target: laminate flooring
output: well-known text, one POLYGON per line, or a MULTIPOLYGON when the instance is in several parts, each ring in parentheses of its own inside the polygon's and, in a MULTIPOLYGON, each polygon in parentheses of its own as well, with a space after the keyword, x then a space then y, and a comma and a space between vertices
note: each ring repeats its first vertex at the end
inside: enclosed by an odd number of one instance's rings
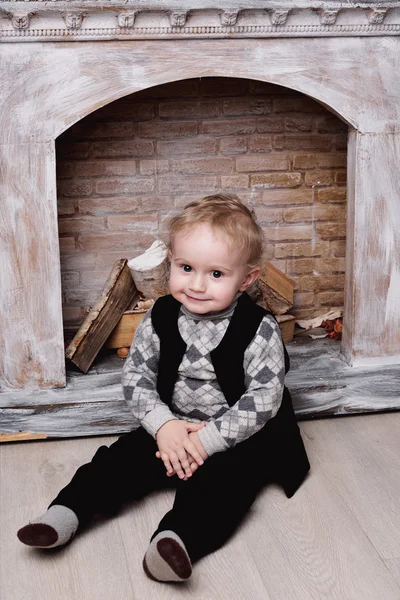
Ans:
POLYGON ((195 565, 192 579, 186 584, 158 584, 147 579, 142 570, 141 562, 150 537, 161 517, 171 507, 173 492, 157 493, 126 509, 116 518, 97 522, 65 548, 51 551, 39 551, 25 547, 16 538, 17 529, 44 510, 48 503, 73 474, 77 467, 90 459, 99 445, 112 443, 115 437, 95 438, 3 444, 0 448, 1 487, 0 492, 0 600, 170 600, 183 598, 205 600, 400 600, 400 413, 389 413, 307 421, 300 424, 312 467, 310 475, 294 497, 288 501, 280 487, 270 485, 260 494, 247 517, 235 535, 223 549, 207 557, 195 565))

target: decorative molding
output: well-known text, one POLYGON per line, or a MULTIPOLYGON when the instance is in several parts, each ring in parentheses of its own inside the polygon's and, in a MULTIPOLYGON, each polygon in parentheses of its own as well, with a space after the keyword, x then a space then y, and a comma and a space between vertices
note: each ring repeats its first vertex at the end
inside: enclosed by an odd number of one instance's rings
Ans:
POLYGON ((368 22, 371 24, 382 24, 387 14, 388 10, 387 8, 375 8, 373 9, 369 9, 366 11, 367 13, 368 22))
MULTIPOLYGON (((55 0, 51 2, 34 0, 29 1, 29 11, 16 9, 27 5, 28 0, 0 0, 0 13, 7 18, 0 18, 0 41, 8 42, 53 41, 92 41, 116 39, 131 40, 139 39, 216 38, 234 38, 303 37, 308 35, 315 37, 381 36, 400 35, 400 0, 389 1, 388 5, 369 3, 364 4, 342 3, 313 5, 314 0, 297 0, 301 7, 289 0, 284 5, 277 2, 274 8, 249 10, 239 9, 210 8, 204 9, 198 8, 199 0, 193 0, 188 10, 162 10, 155 7, 163 1, 154 0, 151 8, 139 8, 130 0, 55 0)), ((170 0, 172 7, 178 0, 170 0)), ((253 0, 255 5, 260 5, 259 0, 253 0)))
POLYGON ((12 25, 15 30, 19 31, 24 30, 28 30, 30 26, 30 18, 32 13, 27 12, 23 11, 17 11, 12 14, 12 25))
POLYGON ((334 9, 336 10, 330 9, 320 9, 319 12, 320 21, 322 25, 332 25, 336 22, 340 9, 334 9))
POLYGON ((117 22, 119 27, 124 28, 133 28, 135 22, 136 16, 139 11, 130 11, 128 12, 122 12, 118 13, 117 18, 117 22))
POLYGON ((230 26, 228 27, 234 26, 237 22, 239 15, 240 11, 236 10, 238 11, 226 11, 220 14, 220 20, 222 25, 225 26, 230 26))
POLYGON ((185 26, 188 14, 188 12, 186 11, 173 11, 169 13, 169 18, 171 27, 175 28, 176 27, 181 28, 185 26))
POLYGON ((80 29, 82 25, 84 16, 85 16, 84 13, 76 12, 68 12, 63 15, 65 23, 67 28, 73 30, 80 29))
POLYGON ((289 10, 273 10, 270 15, 271 21, 274 26, 281 26, 285 24, 287 20, 289 14, 289 10))

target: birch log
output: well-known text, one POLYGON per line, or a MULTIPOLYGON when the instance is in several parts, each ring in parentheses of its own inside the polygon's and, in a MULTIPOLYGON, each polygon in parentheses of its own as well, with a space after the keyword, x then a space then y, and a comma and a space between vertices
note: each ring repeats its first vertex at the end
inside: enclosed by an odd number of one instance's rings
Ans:
POLYGON ((157 240, 142 254, 127 262, 137 289, 138 289, 146 299, 155 299, 168 293, 168 250, 165 244, 161 241, 157 240))

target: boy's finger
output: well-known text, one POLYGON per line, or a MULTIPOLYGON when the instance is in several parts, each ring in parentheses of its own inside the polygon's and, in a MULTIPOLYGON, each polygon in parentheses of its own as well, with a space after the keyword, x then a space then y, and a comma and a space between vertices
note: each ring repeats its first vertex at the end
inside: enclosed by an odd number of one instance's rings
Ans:
POLYGON ((190 477, 192 473, 191 470, 187 454, 184 448, 182 448, 177 451, 178 458, 180 462, 182 468, 186 477, 190 477))
POLYGON ((167 474, 173 474, 173 468, 171 464, 169 456, 165 453, 161 453, 163 454, 160 454, 160 458, 161 458, 167 471, 167 474))
POLYGON ((157 451, 156 453, 156 457, 159 458, 161 458, 161 454, 160 451, 157 451))
POLYGON ((203 465, 204 461, 201 456, 194 443, 189 439, 185 444, 185 448, 188 453, 192 456, 199 466, 203 465))
POLYGON ((180 479, 183 479, 184 475, 181 464, 177 455, 175 452, 170 452, 169 458, 173 468, 180 479))

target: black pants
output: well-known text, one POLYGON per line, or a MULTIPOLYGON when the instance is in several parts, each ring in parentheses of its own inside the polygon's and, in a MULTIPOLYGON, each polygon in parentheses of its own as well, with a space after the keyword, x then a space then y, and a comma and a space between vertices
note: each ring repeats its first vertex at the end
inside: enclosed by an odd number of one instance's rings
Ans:
POLYGON ((103 446, 99 448, 91 462, 80 467, 69 484, 63 489, 52 503, 67 506, 76 513, 81 527, 87 524, 95 514, 111 515, 116 513, 123 503, 130 500, 136 500, 153 491, 168 488, 177 488, 173 508, 163 517, 153 537, 159 532, 168 529, 175 531, 182 539, 193 562, 221 547, 232 534, 249 509, 257 494, 268 479, 267 470, 268 458, 262 450, 262 440, 258 434, 230 449, 213 455, 186 481, 180 480, 177 476, 167 477, 163 462, 155 456, 157 449, 156 442, 142 427, 121 437, 109 447, 103 446))

